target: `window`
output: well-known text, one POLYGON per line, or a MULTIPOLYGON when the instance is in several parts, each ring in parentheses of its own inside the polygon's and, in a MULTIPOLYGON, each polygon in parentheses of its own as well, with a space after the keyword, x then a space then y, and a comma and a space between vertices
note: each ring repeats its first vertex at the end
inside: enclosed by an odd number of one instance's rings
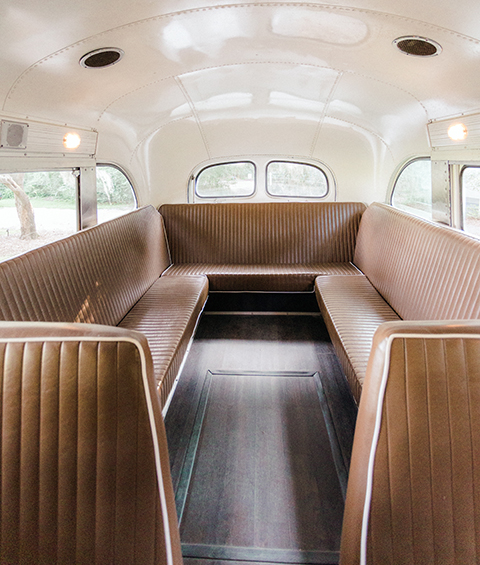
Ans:
POLYGON ((411 161, 402 169, 395 183, 392 196, 391 202, 394 207, 404 210, 426 219, 432 220, 432 194, 431 163, 430 159, 422 159, 411 161))
POLYGON ((273 196, 282 196, 312 198, 310 197, 318 198, 325 197, 328 192, 328 183, 326 175, 322 170, 315 166, 301 163, 277 161, 273 161, 267 164, 267 193, 273 196))
POLYGON ((77 171, 71 170, 4 174, 0 174, 0 261, 74 233, 77 229, 77 171))
POLYGON ((114 218, 133 210, 136 206, 136 202, 131 184, 128 179, 122 171, 115 166, 99 165, 96 168, 97 200, 97 207, 98 223, 103 222, 114 218))
POLYGON ((209 166, 204 169, 198 174, 195 185, 196 194, 200 197, 205 198, 228 197, 242 197, 254 195, 255 189, 255 165, 250 162, 236 162, 209 166))
POLYGON ((463 228, 465 232, 480 237, 480 167, 467 166, 463 170, 461 176, 462 203, 463 215, 463 228))

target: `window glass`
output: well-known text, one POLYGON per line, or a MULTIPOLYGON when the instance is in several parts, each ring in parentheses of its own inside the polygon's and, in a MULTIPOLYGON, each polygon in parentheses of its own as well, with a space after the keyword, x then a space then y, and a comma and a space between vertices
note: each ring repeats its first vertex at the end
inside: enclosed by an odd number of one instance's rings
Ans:
POLYGON ((0 174, 0 261, 74 233, 77 229, 77 214, 76 210, 77 192, 77 176, 76 171, 67 170, 63 171, 32 172, 22 173, 0 174))
POLYGON ((242 197, 254 195, 255 189, 255 167, 253 163, 249 162, 236 162, 209 166, 202 170, 198 175, 196 179, 195 188, 196 194, 201 197, 242 197))
POLYGON ((392 198, 392 206, 432 221, 432 196, 431 163, 430 159, 418 159, 409 163, 400 173, 395 183, 392 198))
POLYGON ((463 169, 461 185, 462 187, 463 211, 463 227, 466 232, 476 236, 480 237, 480 167, 467 167, 463 169))
POLYGON ((307 164, 290 162, 275 161, 269 163, 267 167, 267 191, 270 195, 277 196, 304 197, 323 197, 327 195, 328 191, 328 182, 325 174, 322 170, 315 166, 307 164))
POLYGON ((128 179, 122 171, 116 167, 105 165, 98 165, 96 169, 97 199, 97 207, 98 223, 103 222, 114 218, 124 214, 136 208, 136 202, 132 186, 128 179))

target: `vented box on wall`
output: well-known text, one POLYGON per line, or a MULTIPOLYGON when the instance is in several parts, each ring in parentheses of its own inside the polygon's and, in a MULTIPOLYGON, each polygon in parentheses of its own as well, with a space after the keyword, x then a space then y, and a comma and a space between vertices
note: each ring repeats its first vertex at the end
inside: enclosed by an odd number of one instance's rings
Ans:
POLYGON ((28 156, 42 155, 61 156, 74 154, 92 158, 96 153, 97 138, 98 134, 95 130, 66 125, 61 125, 31 120, 26 122, 3 119, 0 123, 0 155, 15 155, 21 150, 28 156), (63 143, 64 138, 67 133, 77 133, 80 137, 80 145, 73 149, 66 149, 63 143))
POLYGON ((27 145, 28 128, 29 128, 28 124, 24 123, 2 120, 0 127, 0 148, 22 149, 26 149, 27 145))

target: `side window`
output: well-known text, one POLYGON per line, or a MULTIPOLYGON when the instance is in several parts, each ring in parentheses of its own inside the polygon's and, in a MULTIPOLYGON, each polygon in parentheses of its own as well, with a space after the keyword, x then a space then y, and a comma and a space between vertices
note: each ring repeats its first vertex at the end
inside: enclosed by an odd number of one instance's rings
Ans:
POLYGON ((461 176, 462 203, 463 215, 463 228, 466 233, 480 237, 480 167, 467 166, 463 170, 461 176))
POLYGON ((115 167, 107 165, 97 165, 96 170, 97 200, 97 214, 99 223, 109 220, 124 214, 132 210, 136 207, 136 201, 131 183, 122 171, 115 167))
POLYGON ((326 196, 328 192, 328 182, 325 173, 319 168, 312 165, 301 163, 277 161, 273 161, 267 164, 266 186, 267 193, 273 196, 309 198, 321 198, 326 196))
POLYGON ((430 159, 422 158, 410 162, 402 169, 395 183, 392 195, 391 202, 393 206, 432 221, 432 192, 431 163, 430 159))
POLYGON ((0 261, 77 232, 77 197, 78 175, 77 170, 71 170, 0 174, 0 261))
POLYGON ((199 172, 196 178, 195 185, 195 189, 196 195, 202 198, 235 197, 242 197, 254 195, 255 189, 255 165, 250 162, 236 162, 209 166, 199 172))

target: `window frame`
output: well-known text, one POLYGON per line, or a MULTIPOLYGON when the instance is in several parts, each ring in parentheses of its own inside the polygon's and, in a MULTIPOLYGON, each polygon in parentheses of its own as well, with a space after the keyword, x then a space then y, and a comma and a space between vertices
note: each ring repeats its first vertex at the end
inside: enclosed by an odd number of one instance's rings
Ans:
POLYGON ((251 198, 255 196, 257 192, 257 164, 253 161, 249 159, 244 160, 226 161, 217 162, 208 164, 201 168, 191 177, 193 182, 193 191, 194 197, 203 200, 228 199, 251 198), (251 194, 238 196, 234 195, 225 195, 205 196, 198 193, 197 189, 198 181, 203 172, 210 168, 227 165, 233 165, 235 164, 251 164, 253 167, 253 191, 251 194))
MULTIPOLYGON (((465 224, 466 206, 464 190, 463 179, 464 172, 468 169, 480 169, 480 164, 474 164, 466 163, 461 166, 459 173, 459 197, 461 213, 460 214, 460 224, 459 228, 469 236, 479 238, 480 236, 465 230, 465 224)), ((480 193, 479 196, 480 199, 480 193)))
MULTIPOLYGON (((124 175, 131 187, 133 196, 134 203, 134 207, 132 210, 138 209, 138 199, 135 188, 134 184, 131 179, 128 173, 120 166, 114 163, 102 162, 98 162, 95 166, 95 174, 98 167, 108 167, 113 168, 117 170, 124 175)), ((98 210, 98 203, 97 208, 98 210)))
MULTIPOLYGON (((387 200, 388 204, 398 210, 426 219, 419 214, 414 213, 415 207, 408 211, 398 207, 393 202, 398 182, 401 176, 406 169, 413 164, 419 161, 428 161, 432 164, 432 160, 431 156, 416 156, 409 159, 399 166, 393 176, 392 175, 393 181, 391 187, 389 196, 387 200)), ((432 218, 426 221, 433 221, 433 201, 432 204, 432 218)), ((422 210, 417 210, 420 212, 422 210)))
POLYGON ((305 160, 299 161, 291 159, 271 159, 265 163, 264 171, 265 179, 265 191, 268 196, 275 199, 297 199, 306 200, 304 199, 321 200, 327 198, 330 192, 330 185, 329 178, 326 172, 318 165, 304 161, 305 160), (297 195, 284 195, 274 194, 269 191, 268 184, 268 167, 274 163, 289 163, 297 165, 301 165, 314 168, 320 171, 325 179, 326 187, 326 192, 321 196, 297 195))

